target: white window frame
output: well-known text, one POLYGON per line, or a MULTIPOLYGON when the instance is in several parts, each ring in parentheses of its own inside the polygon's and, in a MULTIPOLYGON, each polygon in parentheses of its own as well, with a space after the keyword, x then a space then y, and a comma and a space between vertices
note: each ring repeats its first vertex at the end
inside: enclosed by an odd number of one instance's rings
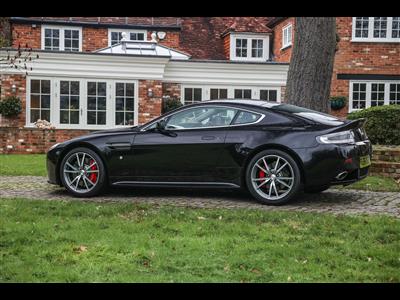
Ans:
POLYGON ((128 37, 129 40, 130 38, 130 34, 133 33, 143 33, 144 35, 144 41, 147 41, 147 30, 139 30, 127 29, 109 28, 108 31, 108 46, 111 46, 111 33, 114 32, 126 32, 128 37))
POLYGON ((392 25, 393 17, 387 17, 387 19, 386 38, 374 38, 373 36, 374 24, 374 17, 368 17, 368 25, 368 36, 367 38, 361 37, 357 37, 355 36, 356 26, 356 17, 352 17, 352 37, 351 41, 354 42, 383 42, 396 43, 400 43, 400 38, 392 38, 392 25))
POLYGON ((237 61, 267 61, 269 58, 269 35, 259 34, 247 34, 231 33, 230 40, 230 60, 237 61), (236 57, 236 39, 247 39, 247 57, 236 57), (252 40, 263 40, 263 53, 262 57, 252 57, 252 40))
POLYGON ((294 24, 290 23, 288 24, 282 28, 282 45, 281 50, 282 50, 288 47, 292 46, 293 40, 293 25, 294 24), (290 29, 290 42, 289 39, 289 35, 288 33, 290 29), (285 34, 287 35, 287 39, 285 41, 285 34))
POLYGON ((34 76, 26 76, 26 123, 25 127, 31 128, 34 127, 34 122, 31 122, 30 117, 30 104, 31 80, 50 80, 50 114, 51 124, 55 126, 58 129, 73 129, 94 130, 116 128, 131 127, 132 125, 115 125, 115 83, 119 82, 124 83, 135 83, 134 98, 134 126, 138 124, 139 95, 138 88, 139 81, 135 80, 119 80, 103 78, 54 77, 34 76), (79 124, 60 124, 60 81, 79 81, 80 95, 80 120, 79 124), (101 125, 87 124, 87 81, 94 82, 106 82, 107 91, 106 96, 106 125, 101 125))
POLYGON ((65 51, 65 38, 64 40, 65 33, 64 35, 65 30, 78 30, 79 32, 79 51, 67 51, 70 52, 82 52, 82 27, 68 26, 60 26, 46 25, 42 25, 41 28, 41 49, 45 51, 45 29, 58 29, 59 31, 59 50, 47 50, 50 51, 65 51))
POLYGON ((400 84, 400 81, 394 80, 387 81, 381 80, 350 80, 349 83, 349 103, 348 107, 350 112, 362 110, 363 109, 354 109, 352 108, 353 104, 353 84, 366 84, 366 105, 365 109, 371 107, 371 86, 373 83, 382 84, 382 83, 385 85, 384 90, 384 105, 389 105, 390 103, 390 84, 400 84))
POLYGON ((202 97, 203 101, 210 100, 210 96, 211 94, 210 89, 227 89, 227 99, 234 99, 234 89, 251 89, 251 99, 260 99, 260 90, 277 90, 277 103, 281 102, 281 86, 257 86, 235 85, 205 85, 185 84, 181 84, 181 103, 184 104, 184 88, 202 88, 202 97))

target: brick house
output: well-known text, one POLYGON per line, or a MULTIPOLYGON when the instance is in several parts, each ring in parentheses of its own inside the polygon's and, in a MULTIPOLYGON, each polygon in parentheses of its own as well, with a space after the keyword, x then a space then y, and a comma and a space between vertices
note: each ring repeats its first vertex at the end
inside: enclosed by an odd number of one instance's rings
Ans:
MULTIPOLYGON (((331 85, 331 96, 345 96, 348 100, 345 108, 336 111, 332 109, 331 114, 343 117, 349 112, 373 106, 392 104, 400 104, 400 17, 336 17, 337 32, 339 36, 338 50, 335 55, 334 67, 331 85)), ((267 24, 273 31, 273 60, 279 62, 290 62, 292 47, 295 31, 295 19, 291 17, 272 18, 267 24)))
MULTIPOLYGON (((72 17, 11 17, 10 22, 13 49, 19 45, 32 47, 41 57, 30 64, 33 68, 26 78, 17 70, 3 70, 1 77, 1 97, 12 95, 19 96, 23 104, 23 112, 15 119, 0 117, 0 152, 44 152, 53 144, 94 130, 142 124, 161 114, 163 99, 178 98, 185 104, 203 100, 223 98, 252 98, 279 102, 283 100, 295 24, 292 18, 244 17, 72 17), (56 130, 44 130, 35 128, 34 123, 39 118, 48 120, 55 126, 56 130)), ((399 36, 389 39, 373 37, 372 27, 376 21, 370 18, 368 29, 363 20, 348 18, 337 18, 338 31, 341 39, 336 59, 331 94, 349 96, 350 106, 336 113, 343 116, 353 109, 374 104, 377 96, 377 105, 399 100, 400 91, 399 76, 399 36)), ((387 18, 386 23, 380 22, 380 28, 386 28, 388 36, 399 30, 398 18, 387 18)))

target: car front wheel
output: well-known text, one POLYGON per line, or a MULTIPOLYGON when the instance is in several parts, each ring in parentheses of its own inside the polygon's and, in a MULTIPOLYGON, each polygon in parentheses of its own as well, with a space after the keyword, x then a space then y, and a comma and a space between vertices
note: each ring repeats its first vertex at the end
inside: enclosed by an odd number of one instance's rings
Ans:
POLYGON ((257 154, 250 162, 246 171, 246 180, 247 186, 251 194, 259 201, 265 204, 278 205, 286 203, 293 198, 299 190, 301 182, 300 177, 300 171, 297 164, 291 156, 284 152, 279 150, 266 150, 257 154))
POLYGON ((67 153, 62 161, 60 169, 60 177, 63 185, 72 195, 79 197, 90 197, 99 194, 103 189, 105 187, 106 177, 104 165, 100 157, 95 152, 90 149, 81 147, 74 149, 67 153))

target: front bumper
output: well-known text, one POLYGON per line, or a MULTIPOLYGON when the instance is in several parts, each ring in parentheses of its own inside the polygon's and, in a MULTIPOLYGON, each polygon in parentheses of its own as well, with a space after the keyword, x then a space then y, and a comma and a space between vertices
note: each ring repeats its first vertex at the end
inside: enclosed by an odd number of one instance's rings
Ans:
POLYGON ((59 178, 58 162, 62 151, 62 147, 57 147, 53 149, 52 149, 47 152, 46 159, 46 165, 48 178, 47 182, 51 184, 60 185, 61 185, 60 176, 59 178))

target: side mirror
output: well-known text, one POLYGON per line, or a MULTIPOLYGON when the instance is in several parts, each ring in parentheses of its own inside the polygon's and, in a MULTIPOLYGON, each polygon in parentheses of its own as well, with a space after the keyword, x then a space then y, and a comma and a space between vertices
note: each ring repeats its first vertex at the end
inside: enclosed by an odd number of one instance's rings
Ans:
POLYGON ((164 120, 160 120, 160 121, 156 123, 156 128, 161 131, 165 131, 166 123, 166 121, 164 120))

